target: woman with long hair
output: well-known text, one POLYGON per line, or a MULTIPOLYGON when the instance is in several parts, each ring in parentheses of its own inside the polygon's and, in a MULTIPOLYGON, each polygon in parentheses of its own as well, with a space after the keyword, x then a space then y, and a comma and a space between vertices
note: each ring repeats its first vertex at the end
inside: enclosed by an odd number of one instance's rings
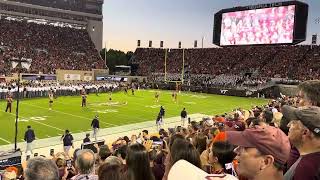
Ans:
POLYGON ((138 143, 136 143, 129 146, 128 146, 126 159, 127 169, 126 177, 123 179, 132 180, 154 180, 153 172, 152 171, 150 167, 150 164, 149 155, 145 147, 138 143))
POLYGON ((177 139, 172 145, 170 149, 170 157, 171 155, 170 162, 170 167, 171 167, 178 161, 182 159, 187 161, 195 166, 199 167, 197 168, 202 168, 201 162, 200 159, 200 155, 197 149, 188 141, 184 139, 177 139))

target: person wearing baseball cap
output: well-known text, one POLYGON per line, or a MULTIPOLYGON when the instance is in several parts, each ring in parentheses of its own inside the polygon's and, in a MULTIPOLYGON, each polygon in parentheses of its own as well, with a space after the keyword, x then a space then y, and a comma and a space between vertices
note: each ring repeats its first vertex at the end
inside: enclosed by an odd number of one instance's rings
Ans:
POLYGON ((314 106, 308 106, 304 107, 296 108, 289 106, 284 106, 283 108, 285 111, 284 115, 289 121, 289 131, 288 135, 289 139, 293 146, 297 148, 300 153, 300 157, 289 169, 284 176, 286 180, 293 179, 297 180, 312 179, 318 179, 320 168, 320 107, 314 106), (306 174, 306 169, 308 170, 306 174))
POLYGON ((93 133, 92 137, 96 139, 94 140, 97 141, 97 134, 100 127, 99 122, 99 116, 97 115, 94 116, 96 117, 92 120, 91 124, 92 130, 93 128, 93 133))
POLYGON ((251 180, 270 179, 274 180, 278 180, 283 179, 283 169, 289 157, 290 149, 290 145, 288 137, 279 129, 271 126, 255 126, 252 128, 250 128, 243 131, 227 131, 226 134, 227 141, 231 142, 230 143, 239 146, 234 150, 237 154, 238 165, 237 169, 238 175, 243 176, 251 180))

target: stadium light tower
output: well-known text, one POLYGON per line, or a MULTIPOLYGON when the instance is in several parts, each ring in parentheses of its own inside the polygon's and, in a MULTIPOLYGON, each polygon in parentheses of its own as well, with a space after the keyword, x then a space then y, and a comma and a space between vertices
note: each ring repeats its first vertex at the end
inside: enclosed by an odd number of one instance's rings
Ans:
POLYGON ((20 59, 11 59, 11 62, 12 68, 16 68, 17 66, 18 72, 18 78, 17 87, 18 85, 17 94, 16 112, 15 127, 15 145, 14 149, 16 152, 17 148, 17 143, 18 127, 19 113, 19 109, 20 91, 20 73, 22 68, 30 69, 31 61, 33 60, 29 59, 22 58, 20 59))
POLYGON ((202 36, 202 48, 203 48, 205 37, 206 36, 202 36))

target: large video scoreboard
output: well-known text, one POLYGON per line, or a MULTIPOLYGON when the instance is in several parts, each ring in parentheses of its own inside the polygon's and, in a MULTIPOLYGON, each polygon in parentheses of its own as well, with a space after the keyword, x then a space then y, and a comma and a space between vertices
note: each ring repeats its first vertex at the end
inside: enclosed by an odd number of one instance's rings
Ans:
POLYGON ((308 13, 308 5, 298 1, 289 1, 283 2, 257 5, 224 9, 216 13, 214 17, 214 28, 213 43, 220 46, 249 45, 279 44, 296 44, 306 40, 306 33, 308 13))

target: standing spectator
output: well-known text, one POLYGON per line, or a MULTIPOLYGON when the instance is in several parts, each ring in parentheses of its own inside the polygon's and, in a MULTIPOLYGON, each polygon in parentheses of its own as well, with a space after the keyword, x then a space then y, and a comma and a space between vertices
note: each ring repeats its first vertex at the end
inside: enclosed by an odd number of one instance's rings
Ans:
POLYGON ((231 144, 239 146, 234 150, 237 154, 239 163, 237 170, 239 175, 243 176, 249 179, 260 180, 264 179, 281 180, 283 179, 283 169, 289 157, 290 149, 290 145, 288 137, 279 129, 271 126, 255 126, 255 127, 247 129, 244 131, 227 131, 226 134, 227 139, 231 144))
POLYGON ((54 162, 51 160, 40 157, 36 157, 38 158, 33 158, 28 161, 27 166, 24 172, 24 174, 25 180, 59 180, 59 176, 58 169, 54 162))
POLYGON ((73 137, 70 133, 69 130, 65 130, 65 134, 61 137, 62 142, 63 141, 64 151, 69 157, 69 151, 72 146, 73 148, 73 137))
POLYGON ((287 180, 293 179, 298 180, 302 180, 306 179, 311 180, 316 180, 320 169, 320 112, 320 108, 313 106, 314 107, 302 108, 300 109, 291 107, 289 110, 292 118, 289 124, 290 129, 288 135, 291 143, 299 150, 300 154, 299 158, 290 168, 286 173, 284 177, 287 180), (304 173, 306 169, 308 169, 308 173, 304 173))
POLYGON ((148 152, 144 146, 138 143, 128 146, 126 161, 128 168, 127 172, 126 177, 127 180, 153 180, 155 179, 153 175, 153 173, 150 167, 150 164, 148 152))
POLYGON ((35 134, 33 128, 32 130, 30 125, 27 126, 27 131, 25 132, 24 139, 27 143, 26 150, 25 152, 28 153, 28 151, 32 152, 30 153, 33 154, 32 147, 32 143, 35 139, 35 134))
POLYGON ((83 149, 85 150, 80 150, 78 157, 77 155, 76 164, 76 169, 78 172, 79 173, 70 179, 74 180, 98 180, 98 176, 94 174, 95 155, 94 155, 93 151, 88 149, 83 149))
POLYGON ((183 110, 181 112, 181 118, 182 126, 184 127, 185 126, 185 122, 187 118, 187 113, 184 107, 183 110))
POLYGON ((97 140, 97 133, 100 127, 99 124, 99 118, 98 120, 99 116, 97 114, 93 120, 92 119, 91 126, 93 130, 93 136, 95 139, 96 142, 97 140))

